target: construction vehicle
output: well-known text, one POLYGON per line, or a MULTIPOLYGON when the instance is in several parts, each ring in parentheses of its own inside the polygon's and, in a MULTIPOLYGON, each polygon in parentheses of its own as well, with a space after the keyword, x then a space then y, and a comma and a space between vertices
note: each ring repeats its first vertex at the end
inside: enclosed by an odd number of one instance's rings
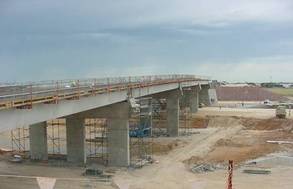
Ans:
POLYGON ((135 109, 135 112, 138 114, 139 118, 139 123, 134 125, 131 125, 130 127, 129 134, 130 137, 135 137, 139 138, 151 136, 152 129, 152 98, 142 98, 137 101, 130 99, 134 102, 130 102, 132 109, 135 109))
POLYGON ((139 125, 139 126, 134 129, 129 131, 129 136, 132 137, 136 137, 138 138, 150 136, 151 130, 151 128, 149 127, 139 125))
POLYGON ((286 118, 286 107, 285 106, 279 105, 276 109, 276 117, 279 118, 283 119, 286 118))

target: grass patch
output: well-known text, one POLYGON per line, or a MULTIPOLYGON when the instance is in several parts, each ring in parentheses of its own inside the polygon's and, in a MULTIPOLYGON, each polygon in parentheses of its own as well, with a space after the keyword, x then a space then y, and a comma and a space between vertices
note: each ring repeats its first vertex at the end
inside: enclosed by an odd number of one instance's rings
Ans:
POLYGON ((293 97, 293 88, 265 88, 268 90, 276 94, 279 94, 280 95, 293 97))

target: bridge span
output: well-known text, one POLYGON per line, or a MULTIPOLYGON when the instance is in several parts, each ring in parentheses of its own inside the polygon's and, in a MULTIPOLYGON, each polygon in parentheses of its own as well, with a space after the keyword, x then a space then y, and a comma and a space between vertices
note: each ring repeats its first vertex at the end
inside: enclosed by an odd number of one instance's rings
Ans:
POLYGON ((67 161, 82 165, 86 162, 85 151, 85 137, 84 120, 87 118, 107 118, 109 121, 109 148, 108 152, 109 156, 109 165, 118 166, 129 166, 129 118, 131 110, 129 99, 149 96, 155 98, 162 98, 166 99, 167 105, 167 131, 170 136, 178 136, 179 122, 179 100, 183 94, 188 98, 190 108, 192 112, 196 112, 200 101, 208 105, 212 102, 209 94, 210 86, 210 82, 208 78, 200 77, 192 75, 154 75, 156 76, 122 77, 97 79, 75 80, 49 81, 44 82, 4 84, 0 85, 0 131, 10 130, 18 127, 29 126, 30 138, 30 153, 31 159, 38 160, 48 160, 46 127, 48 120, 59 118, 66 118, 67 161))

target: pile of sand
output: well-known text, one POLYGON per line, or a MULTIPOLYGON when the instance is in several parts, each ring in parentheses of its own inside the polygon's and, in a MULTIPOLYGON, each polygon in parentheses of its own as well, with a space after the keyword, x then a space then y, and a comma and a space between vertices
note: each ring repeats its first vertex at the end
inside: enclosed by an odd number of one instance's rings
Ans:
POLYGON ((241 119, 241 124, 243 124, 244 125, 246 129, 255 130, 283 130, 289 132, 291 132, 293 128, 293 120, 291 119, 280 119, 276 118, 266 119, 256 119, 250 118, 248 119, 241 119))

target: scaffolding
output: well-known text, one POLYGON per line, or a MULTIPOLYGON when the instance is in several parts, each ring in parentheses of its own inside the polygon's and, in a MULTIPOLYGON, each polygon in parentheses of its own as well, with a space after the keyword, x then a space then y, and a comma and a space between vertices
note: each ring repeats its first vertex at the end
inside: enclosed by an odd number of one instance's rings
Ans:
POLYGON ((181 121, 180 127, 179 127, 181 131, 180 134, 180 135, 187 136, 185 135, 190 135, 192 130, 191 127, 192 114, 190 110, 190 108, 186 107, 184 107, 183 110, 180 111, 180 123, 181 121))
POLYGON ((101 164, 106 165, 108 164, 108 160, 107 145, 108 145, 107 138, 107 131, 108 133, 107 126, 107 120, 105 119, 86 119, 85 122, 86 130, 86 134, 87 158, 101 164))
MULTIPOLYGON (((157 137, 164 136, 168 136, 167 131, 167 121, 166 100, 164 99, 157 100, 153 99, 152 103, 153 111, 153 118, 154 122, 153 127, 153 135, 157 137)), ((190 110, 190 108, 185 105, 180 107, 179 124, 179 134, 184 136, 189 135, 192 133, 192 129, 191 125, 192 119, 192 114, 190 110)))
POLYGON ((29 142, 29 131, 27 127, 21 127, 10 131, 11 141, 11 149, 19 153, 23 153, 28 152, 29 142))
POLYGON ((129 135, 130 135, 130 165, 133 167, 137 168, 141 167, 152 160, 153 148, 153 141, 152 118, 152 98, 142 98, 138 100, 139 110, 140 111, 135 114, 133 114, 131 119, 129 135))
POLYGON ((51 120, 47 122, 47 135, 48 151, 48 155, 49 153, 50 157, 55 158, 60 157, 66 154, 65 150, 66 148, 66 142, 65 129, 66 123, 65 119, 54 119, 56 120, 51 120))
POLYGON ((153 123, 153 136, 159 137, 160 136, 167 136, 167 131, 166 126, 167 128, 166 115, 166 101, 161 99, 153 99, 152 102, 153 123))

